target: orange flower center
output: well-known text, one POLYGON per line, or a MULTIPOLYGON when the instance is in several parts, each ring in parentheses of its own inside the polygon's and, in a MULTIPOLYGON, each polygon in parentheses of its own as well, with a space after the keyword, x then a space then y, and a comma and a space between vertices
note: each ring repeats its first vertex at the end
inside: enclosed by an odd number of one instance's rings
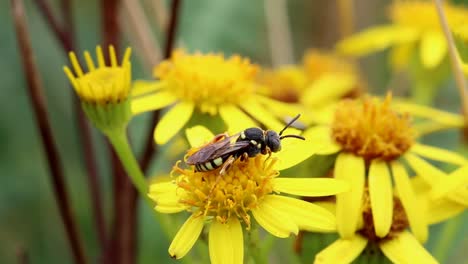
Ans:
POLYGON ((279 175, 278 171, 271 169, 276 160, 259 154, 258 156, 241 161, 240 159, 236 160, 229 168, 224 175, 220 175, 220 168, 211 171, 201 172, 195 172, 193 168, 183 169, 176 164, 173 169, 172 173, 178 176, 176 181, 178 186, 185 190, 184 195, 179 202, 184 204, 197 215, 213 216, 222 223, 226 223, 230 216, 236 216, 245 222, 248 229, 250 226, 250 217, 248 213, 250 210, 255 208, 265 195, 272 193, 272 179, 279 175))
POLYGON ((378 242, 382 240, 391 239, 409 227, 409 223, 407 217, 400 199, 394 196, 393 201, 393 215, 391 228, 389 233, 385 237, 381 238, 376 235, 375 231, 373 218, 371 205, 369 193, 367 187, 364 194, 363 205, 363 228, 358 231, 358 232, 370 241, 378 242))
POLYGON ((332 136, 336 142, 340 144, 344 151, 353 153, 358 156, 362 156, 367 161, 378 158, 388 161, 399 157, 410 148, 414 140, 414 132, 410 124, 410 118, 408 114, 399 114, 392 110, 390 106, 391 102, 391 95, 390 93, 382 103, 373 98, 364 98, 362 102, 357 100, 344 100, 337 108, 334 121, 332 125, 332 136))

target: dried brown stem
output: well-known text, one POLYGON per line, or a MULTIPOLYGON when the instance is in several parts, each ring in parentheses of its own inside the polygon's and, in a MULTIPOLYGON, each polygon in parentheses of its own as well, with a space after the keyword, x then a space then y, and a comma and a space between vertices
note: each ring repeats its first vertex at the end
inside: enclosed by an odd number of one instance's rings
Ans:
POLYGON ((441 0, 434 0, 437 11, 439 18, 447 43, 451 62, 452 70, 455 76, 455 79, 460 95, 462 111, 465 121, 465 137, 468 141, 468 90, 463 72, 462 71, 460 60, 457 51, 452 35, 450 31, 448 23, 443 8, 441 0))
POLYGON ((137 48, 136 52, 140 59, 143 63, 148 72, 152 72, 152 68, 161 60, 161 53, 159 45, 155 39, 143 8, 138 0, 123 0, 122 4, 120 21, 132 46, 137 48))
MULTIPOLYGON (((89 187, 93 213, 99 243, 102 249, 104 249, 106 240, 106 233, 105 222, 102 208, 101 189, 91 132, 89 124, 86 120, 80 106, 79 102, 75 95, 73 98, 73 105, 80 132, 83 149, 83 155, 85 166, 87 173, 87 179, 89 187)), ((71 4, 69 0, 63 0, 61 5, 65 23, 65 27, 62 28, 53 14, 51 8, 45 0, 36 0, 35 2, 46 20, 47 23, 52 30, 55 36, 59 41, 65 54, 72 50, 76 50, 74 42, 74 29, 71 8, 71 4)))
POLYGON ((61 160, 54 140, 49 120, 47 114, 45 99, 43 95, 43 90, 38 71, 34 60, 34 56, 25 19, 24 7, 22 0, 12 0, 12 13, 14 20, 18 43, 20 48, 22 62, 27 82, 28 92, 30 96, 37 124, 38 125, 42 143, 45 150, 46 156, 55 197, 64 226, 75 263, 86 263, 86 259, 82 248, 80 239, 77 231, 77 227, 73 217, 67 190, 65 183, 61 160))
MULTIPOLYGON (((179 13, 182 0, 173 0, 171 6, 171 13, 166 37, 166 41, 164 49, 164 60, 170 57, 173 47, 174 47, 179 13)), ((148 169, 153 156, 156 151, 156 147, 154 143, 153 134, 153 130, 159 119, 160 113, 159 109, 153 113, 150 127, 146 137, 143 154, 140 163, 143 171, 146 173, 148 169)))
POLYGON ((283 0, 268 0, 264 2, 266 22, 271 52, 272 65, 275 67, 293 63, 294 59, 294 55, 292 41, 292 35, 289 24, 289 21, 287 1, 283 0))

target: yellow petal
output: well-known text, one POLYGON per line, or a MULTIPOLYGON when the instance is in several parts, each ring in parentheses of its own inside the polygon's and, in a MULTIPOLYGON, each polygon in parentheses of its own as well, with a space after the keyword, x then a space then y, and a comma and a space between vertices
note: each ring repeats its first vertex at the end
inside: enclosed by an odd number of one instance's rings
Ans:
POLYGON ((447 44, 444 36, 441 31, 428 31, 422 35, 420 49, 420 55, 423 66, 430 69, 435 67, 439 65, 446 55, 447 53, 447 44))
POLYGON ((212 132, 204 126, 200 125, 185 129, 186 136, 188 140, 191 147, 199 147, 205 144, 214 138, 214 136, 212 132))
POLYGON ((408 232, 404 231, 393 238, 380 243, 380 247, 383 253, 394 263, 411 263, 432 264, 436 264, 438 263, 430 253, 408 232))
POLYGON ((338 73, 332 74, 326 74, 321 77, 308 86, 302 95, 301 100, 305 105, 310 106, 321 106, 329 104, 334 101, 338 101, 346 94, 356 87, 357 81, 356 76, 352 74, 338 73))
POLYGON ((416 173, 418 176, 422 178, 425 182, 431 186, 436 182, 445 177, 445 173, 441 171, 426 161, 416 155, 410 153, 406 153, 404 157, 411 167, 416 173))
POLYGON ((267 110, 263 107, 256 101, 252 99, 249 100, 245 100, 241 105, 241 106, 246 112, 252 116, 261 123, 265 125, 267 128, 272 129, 276 131, 279 131, 285 126, 275 118, 272 114, 272 113, 267 110))
POLYGON ((172 181, 168 181, 170 182, 164 182, 151 184, 149 188, 149 195, 156 195, 166 193, 170 193, 175 192, 176 188, 177 190, 177 185, 172 181))
POLYGON ((179 259, 185 256, 190 250, 198 239, 199 236, 203 228, 204 222, 203 217, 196 217, 193 215, 189 217, 179 230, 173 240, 169 248, 168 252, 172 258, 179 259))
POLYGON ((251 127, 258 127, 253 120, 241 110, 237 107, 233 105, 229 104, 225 105, 219 107, 219 113, 225 124, 227 125, 229 133, 232 134, 237 133, 251 127))
POLYGON ((431 107, 416 104, 400 100, 396 100, 392 102, 392 108, 401 113, 408 112, 412 115, 415 116, 428 119, 436 122, 450 126, 457 127, 464 127, 464 120, 462 115, 456 114, 435 109, 431 107))
MULTIPOLYGON (((468 190, 461 185, 457 181, 461 178, 455 179, 455 182, 445 182, 451 177, 445 173, 424 160, 415 155, 409 153, 404 156, 413 169, 426 184, 428 186, 425 188, 431 188, 431 186, 435 188, 441 188, 431 195, 432 200, 441 198, 445 194, 447 198, 455 202, 468 206, 468 190), (451 192, 446 190, 450 190, 458 185, 459 187, 451 192)), ((464 177, 464 170, 461 170, 461 176, 458 177, 464 177)), ((465 165, 463 168, 467 166, 465 165)))
POLYGON ((335 179, 329 178, 274 178, 273 181, 273 190, 277 192, 282 192, 299 196, 314 197, 326 196, 333 195, 347 191, 349 191, 350 185, 346 181, 342 180, 335 179))
POLYGON ((131 93, 133 97, 135 97, 154 92, 158 91, 163 88, 167 86, 165 82, 157 81, 151 81, 137 80, 139 81, 134 81, 132 85, 132 89, 131 93))
POLYGON ((342 147, 334 141, 332 137, 331 127, 322 125, 320 126, 316 126, 309 129, 304 132, 303 135, 309 143, 311 142, 315 152, 319 155, 327 155, 332 154, 338 152, 342 147))
POLYGON ((278 161, 275 165, 276 170, 283 170, 294 166, 310 157, 315 154, 315 149, 313 145, 313 142, 307 139, 305 141, 293 138, 286 138, 280 141, 282 146, 280 151, 276 153, 273 153, 273 157, 277 157, 278 161))
POLYGON ((179 132, 182 128, 189 120, 193 112, 194 108, 194 104, 187 102, 181 102, 176 105, 167 112, 161 119, 157 125, 154 132, 154 137, 157 144, 164 144, 168 142, 173 136, 179 132))
POLYGON ((458 189, 468 189, 468 165, 466 165, 456 170, 446 177, 439 179, 433 186, 431 193, 431 199, 439 199, 443 197, 443 196, 447 196, 454 192, 458 189))
POLYGON ((336 220, 334 214, 330 213, 328 210, 314 204, 308 202, 293 198, 277 195, 268 195, 269 199, 274 203, 274 206, 283 211, 297 224, 300 229, 309 231, 320 232, 325 232, 336 231, 336 220))
POLYGON ((243 236, 241 225, 239 221, 236 217, 231 217, 227 223, 221 223, 217 221, 213 221, 209 233, 209 250, 211 263, 215 264, 219 263, 226 264, 243 264, 244 245, 243 236))
POLYGON ((445 162, 453 164, 460 165, 468 164, 468 160, 462 156, 458 154, 445 149, 435 147, 421 144, 417 143, 419 144, 414 144, 410 150, 413 153, 415 153, 427 158, 434 160, 445 162))
POLYGON ((167 91, 162 91, 157 93, 144 96, 137 98, 131 100, 131 109, 133 116, 144 112, 156 110, 163 108, 172 104, 176 102, 177 98, 171 93, 167 91))
POLYGON ((315 256, 314 264, 343 264, 352 263, 361 253, 365 248, 367 244, 368 240, 361 236, 357 235, 347 239, 339 239, 320 252, 315 256))
POLYGON ((394 25, 383 25, 379 26, 375 26, 356 34, 341 41, 336 45, 339 52, 349 55, 353 55, 360 56, 382 50, 392 45, 406 43, 416 40, 418 33, 412 29, 394 25))
POLYGON ((426 242, 428 235, 428 228, 427 226, 425 212, 422 207, 418 205, 418 201, 414 192, 412 188, 410 180, 408 175, 404 167, 400 163, 395 161, 391 163, 391 167, 395 184, 395 188, 398 194, 401 201, 409 222, 412 231, 416 238, 422 243, 426 242))
POLYGON ((360 157, 345 153, 340 153, 336 159, 334 174, 336 179, 343 180, 350 184, 350 191, 336 195, 336 205, 337 229, 341 236, 346 239, 353 237, 358 226, 359 220, 362 214, 361 208, 364 189, 365 177, 365 167, 364 160, 360 157))
POLYGON ((296 223, 288 215, 288 214, 276 207, 273 199, 268 196, 266 196, 261 202, 259 206, 251 211, 257 222, 267 231, 273 235, 282 238, 288 237, 292 233, 297 235, 298 231, 298 227, 296 223))
POLYGON ((304 111, 300 104, 296 104, 290 103, 286 103, 272 99, 271 98, 260 95, 255 95, 256 100, 266 107, 268 110, 273 112, 276 116, 280 117, 293 116, 293 117, 300 113, 304 111))
POLYGON ((413 43, 407 43, 403 44, 397 45, 392 48, 390 52, 390 56, 389 60, 391 65, 395 71, 397 71, 401 70, 407 66, 411 57, 414 47, 413 43))
POLYGON ((426 212, 428 224, 436 224, 454 217, 459 214, 463 212, 467 207, 459 203, 453 202, 452 200, 443 198, 435 201, 431 201, 426 198, 427 204, 427 214, 426 212))
POLYGON ((390 174, 386 162, 375 160, 373 160, 370 166, 368 179, 369 191, 373 219, 376 235, 380 237, 385 237, 388 233, 392 224, 393 210, 393 203, 392 184, 390 174))

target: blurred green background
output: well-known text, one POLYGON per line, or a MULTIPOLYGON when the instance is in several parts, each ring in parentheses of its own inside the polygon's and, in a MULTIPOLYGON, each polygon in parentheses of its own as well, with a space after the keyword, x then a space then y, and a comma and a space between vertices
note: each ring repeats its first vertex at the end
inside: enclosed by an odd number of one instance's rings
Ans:
MULTIPOLYGON (((0 219, 0 263, 15 263, 18 250, 26 250, 32 263, 71 263, 72 261, 51 189, 46 162, 28 97, 8 1, 0 1, 0 111, 0 219)), ((85 250, 92 263, 98 262, 97 244, 84 168, 72 104, 72 93, 61 67, 68 63, 59 45, 32 1, 26 1, 28 25, 47 100, 48 111, 65 170, 67 184, 81 236, 85 242, 85 250)), ((177 40, 188 50, 219 51, 229 54, 236 53, 249 57, 255 62, 267 66, 271 63, 263 1, 216 1, 200 0, 196 1, 183 1, 177 40)), ((332 44, 338 39, 335 1, 306 1, 295 0, 288 3, 290 22, 293 38, 295 62, 299 62, 304 51, 310 47, 332 48, 332 44)), ((140 234, 139 263, 160 263, 171 262, 167 252, 169 241, 161 237, 159 228, 152 223, 151 211, 144 206, 140 206, 139 230, 140 234)), ((78 35, 78 48, 92 50, 101 42, 99 5, 97 1, 73 1, 74 20, 78 35)), ((373 92, 382 93, 390 76, 385 59, 387 54, 381 53, 362 59, 363 70, 373 92)), ((106 220, 110 226, 112 211, 111 196, 112 186, 107 154, 101 134, 93 131, 103 189, 106 220)), ((357 3, 357 28, 386 21, 384 6, 389 2, 367 0, 357 3)), ((465 212, 463 232, 458 233, 457 240, 448 245, 447 264, 468 259, 467 216, 465 212)), ((453 81, 448 80, 435 101, 437 106, 454 112, 458 111, 458 97, 453 81)), ((460 140, 456 130, 430 136, 424 139, 434 145, 458 149, 460 140)), ((132 133, 137 151, 141 149, 141 136, 149 119, 147 114, 132 121, 132 133)), ((152 78, 145 74, 136 56, 132 56, 134 78, 152 78)), ((427 245, 430 250, 437 244, 440 226, 435 226, 427 245)), ((161 172, 170 165, 160 161, 152 170, 161 172)), ((58 1, 50 1, 58 11, 58 1)))

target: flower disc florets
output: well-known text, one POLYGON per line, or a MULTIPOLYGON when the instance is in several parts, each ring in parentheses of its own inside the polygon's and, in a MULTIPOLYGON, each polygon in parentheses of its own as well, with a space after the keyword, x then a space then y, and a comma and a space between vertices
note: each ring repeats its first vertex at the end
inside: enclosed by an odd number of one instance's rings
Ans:
POLYGON ((185 204, 190 212, 191 211, 196 215, 212 216, 222 223, 224 223, 232 216, 241 218, 246 224, 248 229, 250 225, 250 217, 248 213, 250 210, 256 208, 264 196, 273 192, 272 179, 279 175, 278 171, 271 169, 276 160, 272 158, 268 158, 262 155, 259 155, 253 158, 249 158, 244 161, 236 160, 223 176, 219 174, 220 168, 211 171, 203 172, 195 172, 193 168, 183 169, 176 164, 173 169, 172 174, 177 176, 176 182, 179 187, 184 190, 180 203, 185 204))
POLYGON ((334 121, 332 125, 332 136, 337 143, 339 143, 344 151, 351 152, 358 156, 362 156, 367 161, 378 158, 388 161, 398 158, 410 148, 414 141, 415 134, 410 124, 410 117, 406 114, 400 114, 391 109, 391 95, 389 94, 383 102, 378 102, 377 99, 369 98, 364 98, 362 102, 357 100, 344 100, 337 108, 334 121))
POLYGON ((374 224, 374 219, 372 213, 370 198, 368 189, 366 189, 364 193, 363 200, 363 211, 362 215, 363 219, 363 226, 360 230, 356 231, 371 241, 377 242, 388 239, 392 239, 409 227, 409 222, 400 199, 394 196, 393 199, 393 207, 392 222, 389 233, 384 237, 380 237, 376 235, 374 224))
POLYGON ((258 68, 256 65, 251 64, 249 60, 236 55, 226 59, 222 54, 205 54, 197 53, 190 55, 179 50, 174 52, 169 60, 163 62, 154 69, 154 76, 162 81, 165 81, 177 98, 182 98, 187 101, 193 102, 199 106, 201 111, 215 115, 219 105, 232 103, 237 104, 241 102, 254 92, 254 81, 258 68))

